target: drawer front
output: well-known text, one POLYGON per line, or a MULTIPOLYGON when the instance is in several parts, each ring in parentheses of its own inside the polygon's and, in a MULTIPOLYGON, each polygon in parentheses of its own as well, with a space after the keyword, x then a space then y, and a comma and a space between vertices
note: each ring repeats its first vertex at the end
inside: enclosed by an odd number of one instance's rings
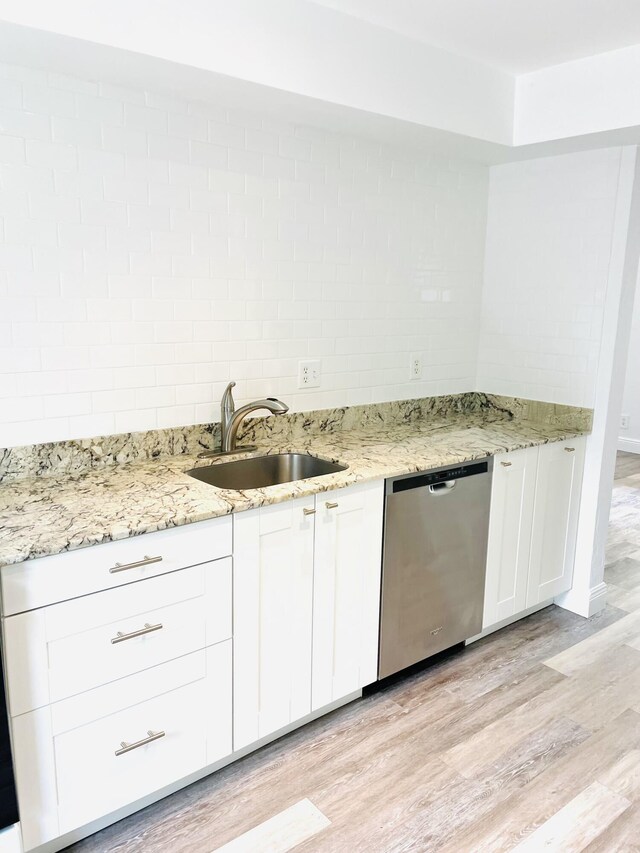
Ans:
POLYGON ((39 846, 182 778, 231 754, 232 744, 231 688, 231 641, 227 641, 14 718, 11 724, 22 833, 27 851, 39 846), (159 726, 166 736, 121 756, 114 756, 123 739, 142 738, 151 726, 159 726))
POLYGON ((231 752, 231 641, 207 649, 206 674, 200 679, 69 730, 53 733, 60 831, 64 833, 115 810, 196 772, 231 752))
POLYGON ((231 555, 232 551, 232 519, 228 516, 192 524, 32 560, 18 565, 2 567, 1 575, 4 616, 11 615, 107 589, 231 555))
POLYGON ((4 621, 7 665, 11 714, 14 716, 99 686, 230 638, 232 628, 231 559, 227 558, 45 608, 8 617, 4 621))
POLYGON ((199 598, 132 617, 120 619, 92 630, 48 643, 50 700, 54 702, 205 647, 206 643, 205 630, 206 611, 204 598, 199 598))

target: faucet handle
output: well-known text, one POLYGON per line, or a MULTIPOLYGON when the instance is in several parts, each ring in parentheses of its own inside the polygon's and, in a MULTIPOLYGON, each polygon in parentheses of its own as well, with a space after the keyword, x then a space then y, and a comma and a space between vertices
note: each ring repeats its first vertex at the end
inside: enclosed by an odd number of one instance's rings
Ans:
POLYGON ((223 449, 226 445, 226 439, 230 423, 235 411, 235 403, 233 397, 232 390, 236 384, 233 380, 228 384, 222 396, 221 403, 221 445, 223 449))
POLYGON ((233 397, 232 390, 236 385, 235 381, 230 381, 226 387, 221 400, 221 407, 224 412, 233 413, 235 409, 235 405, 233 397))

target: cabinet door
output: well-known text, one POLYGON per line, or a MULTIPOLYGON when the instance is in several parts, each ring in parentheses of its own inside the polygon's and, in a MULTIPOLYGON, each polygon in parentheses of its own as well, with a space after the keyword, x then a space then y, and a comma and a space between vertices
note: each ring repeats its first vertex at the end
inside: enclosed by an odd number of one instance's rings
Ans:
POLYGON ((577 439, 544 445, 539 448, 539 454, 533 522, 527 602, 527 608, 548 600, 571 588, 585 448, 585 438, 577 439))
POLYGON ((526 609, 528 575, 538 455, 538 448, 530 448, 498 455, 494 459, 488 545, 483 630, 526 609))
POLYGON ((376 679, 377 673, 382 537, 383 483, 379 481, 316 495, 316 514, 313 612, 313 679, 312 706, 314 710, 351 693, 376 679))
POLYGON ((314 510, 314 498, 309 497, 244 512, 234 518, 234 750, 246 746, 304 716, 311 711, 311 666, 314 514, 305 514, 303 510, 314 510))

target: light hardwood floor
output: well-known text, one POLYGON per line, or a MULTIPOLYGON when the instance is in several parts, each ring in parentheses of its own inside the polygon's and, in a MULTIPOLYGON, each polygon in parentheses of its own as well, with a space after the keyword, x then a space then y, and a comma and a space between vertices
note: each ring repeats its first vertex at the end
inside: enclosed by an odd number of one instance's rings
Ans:
POLYGON ((611 514, 606 579, 610 586, 610 605, 589 621, 552 606, 403 680, 327 716, 202 781, 68 849, 75 853, 211 853, 226 844, 225 851, 320 853, 469 853, 554 850, 564 853, 628 853, 640 851, 640 457, 620 453, 611 514))

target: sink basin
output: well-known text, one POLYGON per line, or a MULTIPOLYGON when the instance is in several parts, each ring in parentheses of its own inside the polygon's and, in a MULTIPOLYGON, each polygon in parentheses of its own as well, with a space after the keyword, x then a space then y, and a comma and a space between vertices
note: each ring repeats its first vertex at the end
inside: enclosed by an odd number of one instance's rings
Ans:
POLYGON ((222 489, 232 489, 236 490, 255 489, 333 473, 346 470, 348 466, 300 453, 284 453, 256 457, 204 466, 191 469, 186 472, 189 476, 222 489))

